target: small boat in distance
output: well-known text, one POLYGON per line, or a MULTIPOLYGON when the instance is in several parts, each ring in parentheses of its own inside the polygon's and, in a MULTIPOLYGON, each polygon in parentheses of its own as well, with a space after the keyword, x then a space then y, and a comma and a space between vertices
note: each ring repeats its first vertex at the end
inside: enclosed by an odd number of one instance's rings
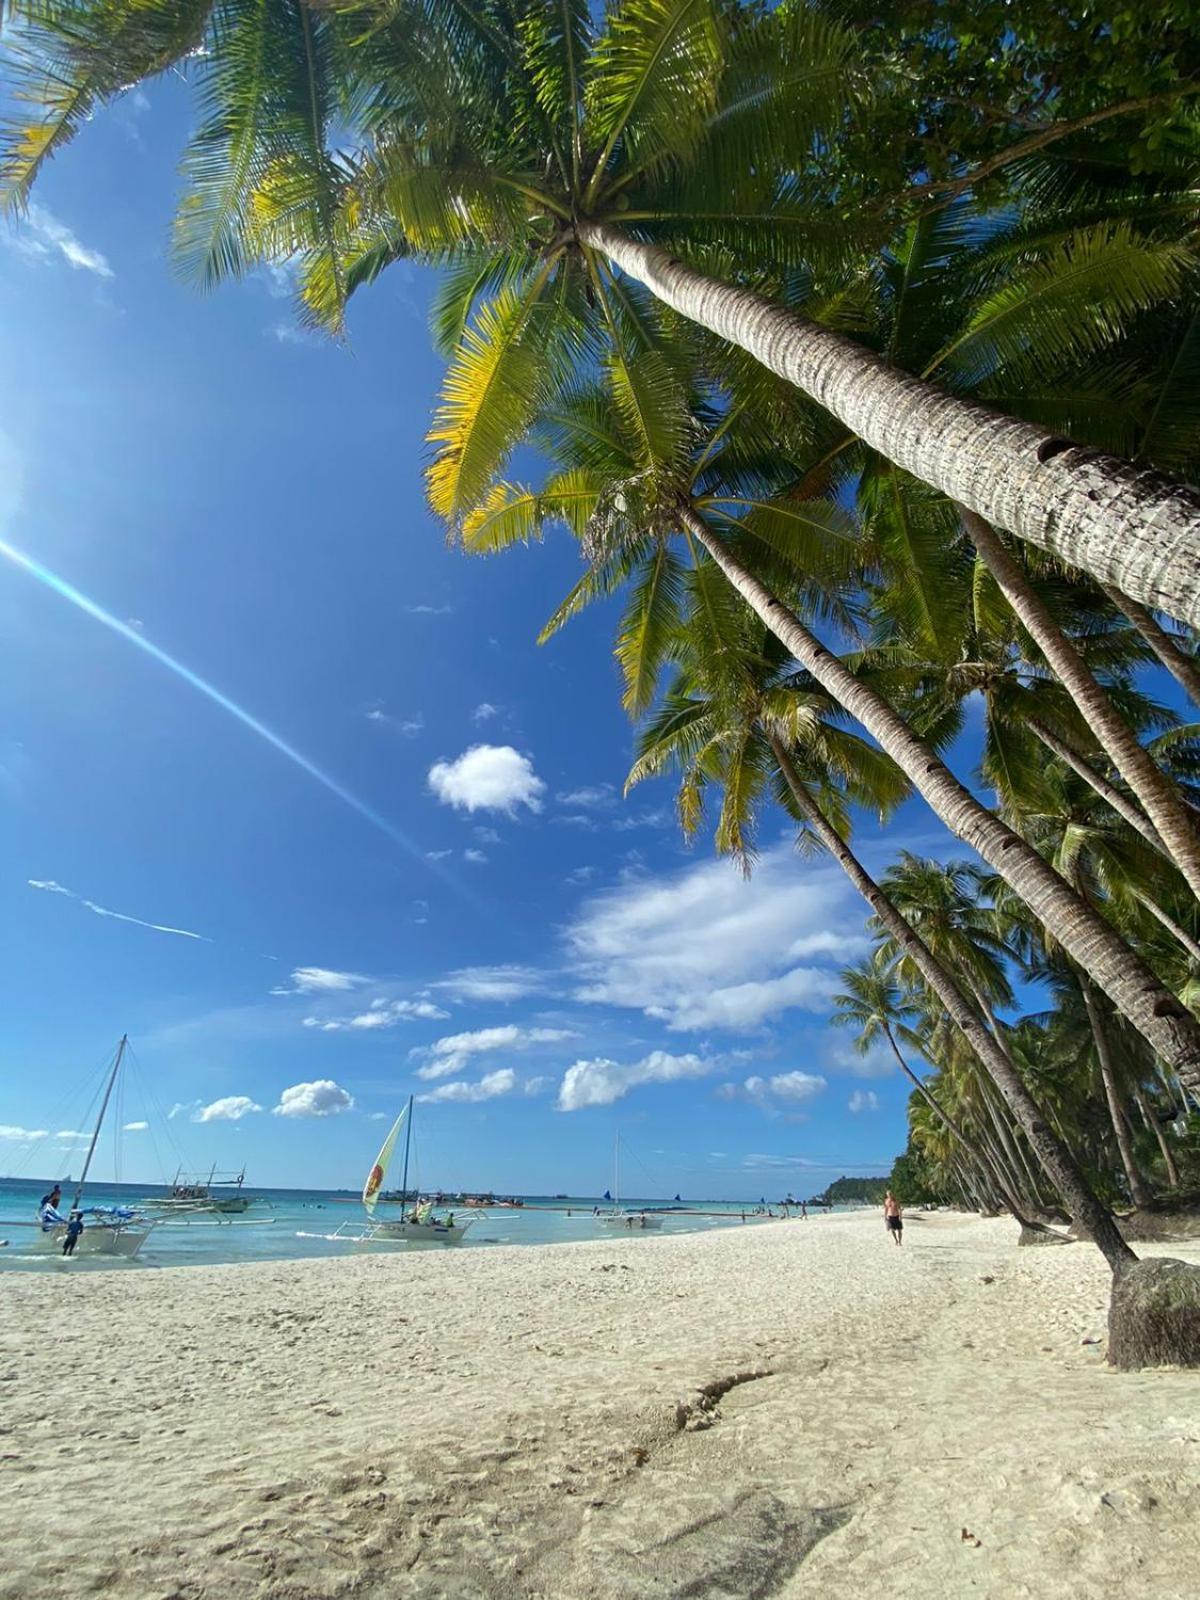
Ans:
MULTIPOLYGON (((128 1043, 127 1036, 123 1035, 119 1043, 103 1096, 83 1167, 68 1214, 78 1211, 84 1223, 72 1257, 99 1255, 132 1258, 136 1255, 156 1223, 135 1209, 124 1207, 82 1207, 81 1201, 99 1137, 128 1043)), ((61 1252, 67 1233, 67 1223, 48 1222, 43 1214, 39 1219, 40 1231, 32 1247, 39 1252, 61 1252)))
POLYGON ((473 1219, 456 1222, 452 1211, 445 1218, 437 1215, 432 1201, 420 1200, 408 1211, 408 1174, 411 1146, 414 1099, 412 1095, 396 1120, 366 1178, 362 1193, 362 1203, 368 1215, 367 1223, 344 1223, 331 1234, 317 1237, 360 1244, 419 1243, 455 1244, 461 1242, 473 1219), (377 1207, 383 1194, 383 1186, 402 1125, 405 1129, 403 1173, 400 1189, 400 1216, 396 1218, 377 1217, 377 1207))
POLYGON ((202 1212, 222 1214, 242 1214, 249 1208, 250 1200, 242 1191, 246 1170, 236 1173, 218 1173, 214 1166, 207 1175, 189 1175, 178 1169, 166 1197, 146 1199, 140 1203, 145 1209, 163 1213, 169 1216, 202 1212))

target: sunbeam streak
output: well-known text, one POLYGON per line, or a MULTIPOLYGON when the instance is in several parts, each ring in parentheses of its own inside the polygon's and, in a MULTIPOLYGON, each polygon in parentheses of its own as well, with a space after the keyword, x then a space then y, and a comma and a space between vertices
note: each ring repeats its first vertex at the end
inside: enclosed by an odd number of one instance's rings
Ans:
POLYGON ((170 671, 224 710, 431 871, 461 892, 461 888, 448 873, 426 860, 416 845, 396 827, 268 727, 207 681, 146 638, 137 630, 122 622, 41 563, 0 539, 0 554, 81 611, 122 637, 170 671))

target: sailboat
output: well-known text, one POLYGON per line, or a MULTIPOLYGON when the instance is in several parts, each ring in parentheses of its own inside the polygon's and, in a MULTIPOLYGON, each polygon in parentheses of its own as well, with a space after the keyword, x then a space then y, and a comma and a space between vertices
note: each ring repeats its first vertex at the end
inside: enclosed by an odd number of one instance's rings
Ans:
MULTIPOLYGON (((75 1256, 114 1256, 128 1258, 135 1257, 155 1224, 135 1210, 124 1207, 82 1207, 81 1201, 100 1133, 128 1043, 127 1036, 121 1036, 70 1210, 79 1211, 85 1221, 74 1252, 75 1256)), ((65 1222, 43 1226, 32 1248, 41 1251, 61 1251, 68 1231, 65 1222)))
POLYGON ((614 1161, 614 1179, 612 1191, 605 1191, 604 1199, 612 1201, 614 1209, 610 1212, 601 1213, 599 1219, 602 1225, 615 1230, 632 1231, 661 1228, 664 1220, 660 1214, 644 1210, 636 1211, 622 1209, 619 1198, 620 1184, 620 1134, 618 1130, 615 1140, 614 1161))
POLYGON ((379 1153, 366 1178, 362 1192, 362 1202, 370 1220, 365 1224, 344 1224, 328 1237, 359 1243, 392 1243, 415 1242, 454 1244, 461 1242, 473 1219, 456 1221, 452 1212, 446 1217, 439 1217, 435 1212, 432 1202, 418 1200, 409 1210, 408 1193, 408 1177, 412 1134, 414 1097, 410 1095, 406 1104, 389 1132, 379 1153), (398 1218, 377 1217, 377 1208, 402 1125, 405 1129, 403 1172, 400 1188, 400 1214, 398 1218))

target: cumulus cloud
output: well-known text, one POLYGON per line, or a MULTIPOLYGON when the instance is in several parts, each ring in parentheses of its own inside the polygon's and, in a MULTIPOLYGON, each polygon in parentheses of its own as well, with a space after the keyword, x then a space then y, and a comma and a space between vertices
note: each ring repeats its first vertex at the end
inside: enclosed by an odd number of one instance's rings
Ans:
POLYGON ((522 805, 535 813, 540 811, 545 785, 536 774, 529 758, 511 747, 481 744, 470 748, 454 761, 438 761, 429 770, 428 779, 431 790, 441 802, 472 813, 478 810, 491 810, 513 816, 522 805))
POLYGON ((27 1129, 21 1126, 0 1124, 0 1140, 22 1143, 34 1142, 46 1139, 49 1135, 49 1131, 42 1129, 27 1129))
POLYGON ((333 1080, 325 1079, 294 1085, 282 1091, 279 1104, 273 1108, 273 1115, 289 1117, 323 1117, 333 1115, 352 1108, 354 1104, 352 1096, 333 1080))
POLYGON ((417 1097, 425 1102, 479 1102, 510 1093, 516 1085, 516 1075, 512 1069, 500 1069, 484 1076, 479 1082, 471 1083, 462 1081, 446 1083, 417 1097))
POLYGON ((271 994, 282 995, 296 994, 301 995, 342 993, 371 981, 364 975, 309 966, 296 968, 292 971, 290 985, 280 985, 271 990, 271 994))
POLYGON ((192 1119, 196 1124, 222 1120, 236 1121, 251 1113, 260 1112, 263 1108, 247 1096, 229 1096, 217 1100, 195 1112, 192 1119))
POLYGON ((633 1064, 622 1064, 603 1058, 578 1061, 566 1071, 560 1086, 557 1104, 560 1111, 573 1111, 590 1107, 609 1105, 622 1098, 632 1089, 646 1084, 670 1082, 703 1077, 711 1072, 715 1064, 695 1054, 676 1055, 657 1049, 633 1064))
POLYGON ((489 859, 485 852, 476 848, 468 848, 463 853, 464 860, 469 863, 474 864, 485 864, 489 859))
POLYGON ((866 1111, 873 1112, 879 1109, 879 1102, 878 1097, 874 1091, 866 1090, 855 1090, 851 1095, 847 1103, 849 1112, 857 1114, 866 1111))
POLYGON ((523 1028, 513 1025, 502 1025, 445 1036, 427 1047, 419 1047, 410 1053, 411 1059, 424 1059, 427 1064, 417 1069, 417 1076, 427 1080, 449 1077, 465 1069, 471 1056, 502 1049, 515 1051, 526 1050, 539 1045, 559 1043, 579 1036, 573 1030, 554 1028, 523 1028))
POLYGON ((443 979, 430 986, 446 993, 453 999, 482 1002, 510 1002, 544 990, 544 978, 536 969, 515 964, 489 966, 476 966, 454 970, 443 979))
POLYGON ((837 985, 837 970, 865 947, 861 909, 840 872, 803 862, 787 847, 764 853, 751 880, 744 880, 724 862, 707 863, 668 877, 629 881, 586 902, 567 935, 572 964, 581 981, 576 997, 589 1002, 635 1008, 675 1030, 751 1029, 792 1008, 824 1012, 837 985))
POLYGON ((147 1131, 149 1127, 149 1122, 142 1120, 138 1120, 123 1124, 123 1132, 134 1132, 147 1131))
POLYGON ((112 279, 115 275, 105 256, 100 252, 83 244, 69 227, 58 219, 43 205, 31 204, 11 238, 20 252, 30 257, 51 258, 57 254, 74 269, 86 271, 103 279, 112 279))

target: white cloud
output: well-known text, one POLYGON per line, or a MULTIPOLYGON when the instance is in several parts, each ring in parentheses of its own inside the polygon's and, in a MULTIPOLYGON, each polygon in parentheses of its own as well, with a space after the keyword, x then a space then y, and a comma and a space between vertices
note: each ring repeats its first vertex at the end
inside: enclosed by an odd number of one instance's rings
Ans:
POLYGON ((874 1091, 855 1090, 851 1095, 847 1103, 849 1112, 856 1114, 865 1111, 873 1112, 879 1109, 879 1100, 874 1091))
POLYGON ((436 862, 445 859, 453 854, 453 850, 448 849, 425 851, 425 859, 436 862))
POLYGON ((675 1055, 659 1050, 652 1052, 638 1062, 624 1065, 602 1058, 578 1061, 565 1072, 559 1091, 558 1110, 569 1111, 612 1104, 634 1088, 646 1084, 700 1078, 711 1072, 716 1063, 693 1054, 675 1055))
POLYGON ((430 768, 428 779, 431 790, 443 803, 472 813, 478 810, 494 810, 513 816, 521 805, 539 813, 545 785, 537 776, 530 760, 510 746, 475 745, 454 761, 439 761, 430 768))
POLYGON ((61 1140, 88 1140, 90 1136, 89 1132, 78 1130, 57 1130, 54 1135, 55 1138, 61 1140))
POLYGON ((414 615, 449 615, 453 613, 453 606, 448 604, 439 606, 423 603, 405 608, 407 612, 414 615))
POLYGON ((500 834, 493 828, 480 826, 476 826, 472 831, 475 838, 482 844, 495 845, 500 843, 500 834))
POLYGON ((748 1098, 767 1110, 778 1110, 781 1102, 784 1107, 792 1107, 813 1098, 826 1088, 826 1078, 794 1070, 766 1078, 755 1075, 745 1079, 740 1091, 748 1098))
POLYGON ((865 1054, 860 1053, 850 1039, 844 1037, 831 1041, 825 1051, 822 1063, 828 1070, 866 1079, 888 1078, 898 1070, 895 1058, 885 1043, 873 1044, 865 1054))
POLYGON ((174 1103, 171 1109, 168 1113, 168 1120, 172 1120, 179 1116, 192 1111, 203 1103, 201 1100, 197 1099, 190 1102, 183 1103, 179 1102, 174 1103))
POLYGON ((273 1115, 291 1117, 323 1117, 336 1114, 353 1107, 353 1097, 333 1080, 326 1079, 294 1085, 282 1091, 279 1104, 273 1108, 273 1115))
POLYGON ((192 1119, 196 1124, 222 1120, 237 1121, 248 1114, 261 1111, 263 1108, 247 1096, 229 1096, 217 1100, 195 1112, 192 1119))
POLYGON ((472 720, 478 724, 482 723, 493 718, 499 714, 499 708, 488 702, 483 702, 476 707, 472 714, 472 720))
POLYGON ((394 728, 403 737, 415 737, 425 729, 425 721, 422 713, 418 712, 407 718, 397 718, 384 711, 381 706, 376 705, 367 709, 364 714, 367 720, 394 728))
POLYGON ((597 870, 595 866, 585 865, 573 869, 566 876, 566 882, 579 887, 589 882, 595 875, 597 870))
POLYGON ((554 1028, 523 1028, 513 1025, 501 1025, 442 1037, 427 1047, 419 1047, 410 1052, 410 1059, 424 1059, 427 1064, 417 1069, 417 1076, 427 1080, 451 1076, 465 1069, 471 1056, 498 1050, 524 1051, 539 1045, 560 1043, 579 1036, 573 1030, 554 1028))
POLYGON ((606 782, 597 785, 585 786, 556 794, 555 798, 561 804, 569 807, 607 809, 612 807, 616 800, 616 791, 612 784, 606 782))
POLYGON ((135 1121, 123 1124, 123 1132, 134 1132, 147 1131, 149 1127, 149 1122, 144 1121, 135 1121))
POLYGON ((516 1075, 512 1069, 501 1069, 487 1075, 476 1083, 458 1082, 447 1083, 418 1097, 421 1101, 430 1102, 452 1101, 457 1102, 480 1102, 506 1094, 512 1091, 516 1083, 516 1075))
POLYGON ((674 1030, 752 1029, 791 1008, 825 1012, 841 966, 865 947, 861 908, 839 871, 800 861, 789 847, 765 852, 751 880, 745 880, 726 862, 706 863, 670 877, 630 881, 587 902, 567 934, 573 965, 582 982, 577 997, 590 1002, 636 1008, 674 1030))
POLYGON ((271 990, 272 994, 281 995, 296 994, 300 995, 341 993, 371 981, 365 975, 315 967, 298 967, 291 972, 291 986, 279 986, 271 990))
POLYGON ((544 987, 542 976, 536 969, 514 964, 506 965, 468 967, 453 971, 445 978, 431 985, 435 989, 444 991, 453 999, 484 1002, 506 1002, 516 1000, 541 991, 544 987))
POLYGON ((554 1080, 551 1076, 540 1075, 526 1079, 522 1086, 523 1093, 527 1096, 533 1097, 544 1092, 553 1086, 554 1080))
POLYGON ((367 1114, 367 1120, 379 1121, 388 1120, 389 1116, 388 1112, 376 1111, 367 1114))
POLYGON ((346 1017, 330 1017, 306 1016, 302 1021, 302 1027, 328 1032, 363 1031, 368 1032, 395 1026, 400 1023, 421 1020, 445 1020, 450 1014, 429 999, 390 999, 379 997, 372 1001, 366 1011, 346 1017))
POLYGON ((473 864, 485 864, 489 859, 483 851, 473 848, 469 848, 463 852, 463 857, 466 862, 473 864))
POLYGON ((34 1142, 46 1139, 49 1135, 49 1131, 42 1129, 28 1129, 18 1126, 0 1124, 0 1140, 10 1141, 20 1143, 34 1142))
POLYGON ((100 917, 124 922, 165 934, 202 942, 212 942, 204 936, 192 931, 168 925, 162 925, 106 908, 88 899, 82 899, 73 891, 52 880, 36 880, 31 878, 26 880, 30 887, 37 890, 61 895, 76 900, 89 911, 100 917))
POLYGON ((103 279, 112 279, 115 275, 103 253, 82 244, 71 229, 40 204, 32 204, 18 224, 16 232, 10 236, 17 249, 27 256, 49 258, 56 252, 74 269, 87 271, 103 279))

